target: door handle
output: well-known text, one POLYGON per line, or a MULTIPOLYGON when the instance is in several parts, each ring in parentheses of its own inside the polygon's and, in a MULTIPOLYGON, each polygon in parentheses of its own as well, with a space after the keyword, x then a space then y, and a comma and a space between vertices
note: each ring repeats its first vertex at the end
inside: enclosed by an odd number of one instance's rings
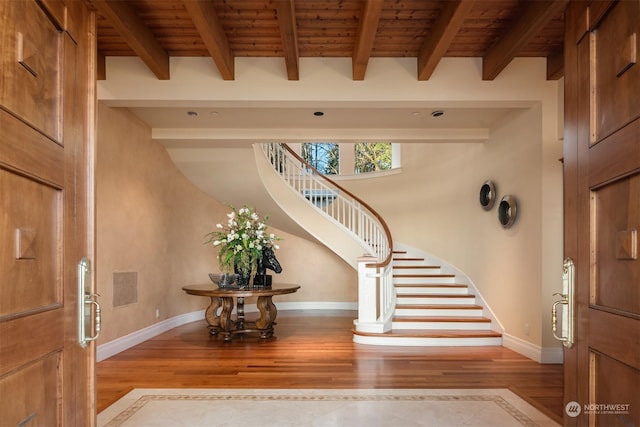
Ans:
POLYGON ((561 341, 566 348, 571 348, 574 343, 574 302, 575 304, 574 291, 575 281, 574 276, 575 266, 572 259, 568 257, 564 260, 562 277, 563 287, 563 293, 553 293, 554 296, 560 296, 560 299, 554 302, 552 306, 551 320, 553 337, 561 341), (562 323, 561 328, 561 335, 557 335, 558 327, 558 317, 557 312, 559 304, 561 307, 561 319, 562 323))
POLYGON ((78 321, 79 341, 81 348, 86 348, 89 342, 94 341, 98 338, 101 328, 101 308, 97 298, 99 295, 91 292, 91 265, 89 259, 85 257, 78 263, 78 321), (94 330, 93 335, 87 337, 87 331, 90 331, 92 324, 94 330), (95 313, 92 322, 91 313, 95 313))

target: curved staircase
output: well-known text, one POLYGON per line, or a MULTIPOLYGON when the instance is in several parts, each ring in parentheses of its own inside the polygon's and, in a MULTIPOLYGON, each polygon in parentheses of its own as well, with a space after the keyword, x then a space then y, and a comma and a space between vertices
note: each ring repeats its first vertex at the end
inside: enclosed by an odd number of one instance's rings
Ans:
POLYGON ((481 346, 502 345, 502 334, 492 329, 492 320, 484 315, 484 307, 478 304, 476 296, 470 293, 469 285, 456 282, 456 274, 443 273, 441 266, 427 264, 424 258, 409 256, 406 251, 394 251, 393 262, 393 282, 396 293, 396 304, 390 331, 379 333, 364 332, 353 329, 354 341, 362 344, 410 346, 481 346))
POLYGON ((470 291, 473 287, 467 277, 454 267, 447 265, 441 266, 431 258, 412 256, 406 251, 395 250, 390 231, 383 218, 363 201, 322 174, 284 144, 269 143, 254 146, 258 171, 268 192, 287 214, 317 239, 358 270, 358 319, 354 320, 353 341, 362 344, 407 346, 479 346, 502 345, 502 335, 494 329, 502 329, 490 311, 478 303, 479 298, 470 291))

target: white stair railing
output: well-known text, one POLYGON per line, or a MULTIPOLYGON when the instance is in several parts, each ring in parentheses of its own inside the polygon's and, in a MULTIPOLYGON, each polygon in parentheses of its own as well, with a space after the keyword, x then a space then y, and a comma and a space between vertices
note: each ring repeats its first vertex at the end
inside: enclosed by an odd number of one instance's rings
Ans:
POLYGON ((384 332, 390 329, 392 316, 395 306, 395 291, 392 279, 392 238, 388 227, 380 215, 362 200, 321 173, 285 144, 273 143, 263 143, 261 147, 269 163, 285 182, 321 214, 332 219, 336 226, 343 228, 367 247, 371 255, 358 259, 359 297, 359 317, 355 324, 357 329, 366 332, 384 332))

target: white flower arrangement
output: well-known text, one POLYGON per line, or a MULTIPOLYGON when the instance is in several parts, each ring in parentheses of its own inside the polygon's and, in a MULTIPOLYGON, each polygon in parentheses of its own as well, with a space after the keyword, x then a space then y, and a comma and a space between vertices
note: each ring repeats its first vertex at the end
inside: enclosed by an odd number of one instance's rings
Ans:
POLYGON ((248 278, 255 273, 258 260, 261 259, 263 249, 269 247, 274 249, 280 249, 276 243, 280 238, 271 233, 267 233, 267 225, 268 215, 262 221, 256 211, 252 208, 245 206, 237 210, 231 206, 231 212, 227 214, 228 219, 226 226, 220 223, 216 224, 217 231, 206 234, 206 243, 210 243, 219 249, 218 256, 220 267, 224 270, 238 273, 248 278))

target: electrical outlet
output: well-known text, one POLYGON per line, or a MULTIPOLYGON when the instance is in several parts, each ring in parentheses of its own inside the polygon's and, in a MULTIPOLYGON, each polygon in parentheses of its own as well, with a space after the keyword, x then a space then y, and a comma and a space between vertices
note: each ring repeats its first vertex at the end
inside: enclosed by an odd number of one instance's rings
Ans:
POLYGON ((524 334, 528 336, 530 333, 530 325, 529 323, 525 323, 524 326, 524 334))
POLYGON ((156 314, 156 318, 157 320, 160 316, 160 310, 158 309, 156 309, 155 316, 156 314))

